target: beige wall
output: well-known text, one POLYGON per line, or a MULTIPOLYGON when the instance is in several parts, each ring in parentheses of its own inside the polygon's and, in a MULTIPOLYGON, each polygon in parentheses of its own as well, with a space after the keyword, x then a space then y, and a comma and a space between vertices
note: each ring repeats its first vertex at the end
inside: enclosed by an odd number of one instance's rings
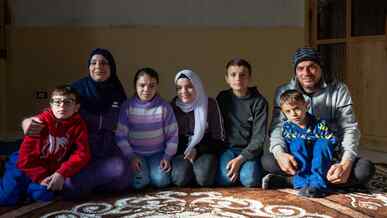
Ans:
POLYGON ((19 129, 21 119, 34 113, 47 101, 35 99, 35 92, 48 89, 56 85, 73 81, 87 74, 86 62, 89 51, 94 47, 105 47, 111 50, 117 62, 119 76, 128 93, 132 94, 132 78, 136 69, 146 66, 152 67, 160 71, 161 81, 161 95, 168 99, 174 95, 173 76, 181 68, 189 68, 200 74, 209 95, 214 97, 221 90, 227 88, 224 81, 225 63, 232 57, 243 57, 250 61, 253 67, 253 79, 252 84, 257 85, 262 94, 266 96, 270 104, 276 86, 287 81, 292 71, 290 59, 292 54, 296 48, 304 44, 304 28, 252 28, 200 27, 151 27, 123 26, 121 27, 12 27, 8 29, 9 35, 9 57, 7 61, 7 100, 6 105, 7 115, 0 121, 6 126, 3 135, 8 136, 14 136, 20 134, 19 129))

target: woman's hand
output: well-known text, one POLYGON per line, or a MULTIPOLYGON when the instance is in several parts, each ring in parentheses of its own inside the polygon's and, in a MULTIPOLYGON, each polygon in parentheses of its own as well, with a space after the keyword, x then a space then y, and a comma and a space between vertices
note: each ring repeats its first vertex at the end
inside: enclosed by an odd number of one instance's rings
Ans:
POLYGON ((242 156, 239 155, 239 156, 229 161, 226 167, 226 168, 228 171, 227 175, 232 182, 235 182, 238 178, 239 174, 239 170, 242 163, 242 156))
POLYGON ((197 154, 197 152, 195 148, 194 148, 192 149, 186 154, 185 153, 184 159, 186 159, 190 161, 192 164, 196 158, 197 154))
POLYGON ((131 165, 131 169, 136 172, 139 172, 141 169, 142 168, 140 159, 137 157, 133 157, 130 164, 131 165))
POLYGON ((327 179, 330 183, 335 184, 342 184, 346 183, 350 175, 352 168, 352 164, 354 163, 350 160, 345 160, 347 161, 342 161, 341 163, 333 164, 330 168, 327 173, 327 179))
POLYGON ((282 171, 290 175, 295 175, 297 168, 297 162, 293 156, 285 152, 283 152, 279 154, 276 160, 278 164, 282 171))
POLYGON ((167 172, 171 171, 171 167, 170 160, 162 159, 160 162, 160 169, 165 172, 167 172))
POLYGON ((31 118, 27 118, 22 121, 22 128, 25 135, 32 136, 39 136, 39 135, 41 131, 44 127, 44 124, 36 117, 29 117, 31 118))

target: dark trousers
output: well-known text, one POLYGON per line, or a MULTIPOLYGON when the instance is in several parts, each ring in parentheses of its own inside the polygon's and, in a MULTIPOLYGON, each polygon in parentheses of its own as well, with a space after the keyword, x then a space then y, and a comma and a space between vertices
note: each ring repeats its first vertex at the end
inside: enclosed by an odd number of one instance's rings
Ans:
POLYGON ((192 184, 196 181, 196 183, 200 186, 208 187, 213 185, 214 183, 217 167, 217 157, 213 154, 202 154, 192 163, 184 158, 184 155, 178 155, 173 158, 172 163, 172 182, 177 186, 183 187, 192 184))

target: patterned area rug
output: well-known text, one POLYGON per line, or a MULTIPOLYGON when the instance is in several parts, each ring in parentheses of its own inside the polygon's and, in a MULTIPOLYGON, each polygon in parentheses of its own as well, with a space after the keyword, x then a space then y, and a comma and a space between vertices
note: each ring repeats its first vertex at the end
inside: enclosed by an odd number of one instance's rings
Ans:
POLYGON ((214 188, 210 189, 204 188, 175 188, 158 191, 152 190, 140 193, 134 193, 117 196, 94 197, 92 201, 74 202, 57 201, 46 203, 36 203, 17 208, 0 208, 1 217, 58 217, 62 218, 85 217, 89 218, 104 217, 123 217, 127 218, 136 217, 253 217, 316 217, 322 218, 335 217, 352 217, 356 218, 371 217, 387 217, 387 169, 378 165, 376 174, 369 184, 367 190, 356 189, 345 192, 341 190, 327 197, 318 199, 304 198, 295 195, 295 191, 291 189, 284 189, 264 191, 257 188, 214 188))

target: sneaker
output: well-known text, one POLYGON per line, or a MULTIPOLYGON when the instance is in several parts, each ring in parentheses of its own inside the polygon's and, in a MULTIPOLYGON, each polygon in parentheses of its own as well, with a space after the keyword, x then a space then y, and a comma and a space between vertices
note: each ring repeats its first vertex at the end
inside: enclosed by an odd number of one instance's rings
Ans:
POLYGON ((314 187, 310 187, 306 186, 298 190, 297 195, 299 196, 311 198, 321 198, 326 196, 327 194, 327 192, 321 189, 314 187))
POLYGON ((314 198, 321 198, 326 196, 327 194, 327 192, 322 189, 314 187, 308 187, 307 190, 307 195, 308 193, 309 197, 314 198))
POLYGON ((297 194, 298 196, 305 197, 310 197, 309 194, 308 187, 306 186, 300 189, 298 189, 297 194))
POLYGON ((267 189, 283 188, 287 188, 291 186, 290 177, 273 174, 271 174, 269 173, 262 178, 262 189, 266 190, 267 189))

